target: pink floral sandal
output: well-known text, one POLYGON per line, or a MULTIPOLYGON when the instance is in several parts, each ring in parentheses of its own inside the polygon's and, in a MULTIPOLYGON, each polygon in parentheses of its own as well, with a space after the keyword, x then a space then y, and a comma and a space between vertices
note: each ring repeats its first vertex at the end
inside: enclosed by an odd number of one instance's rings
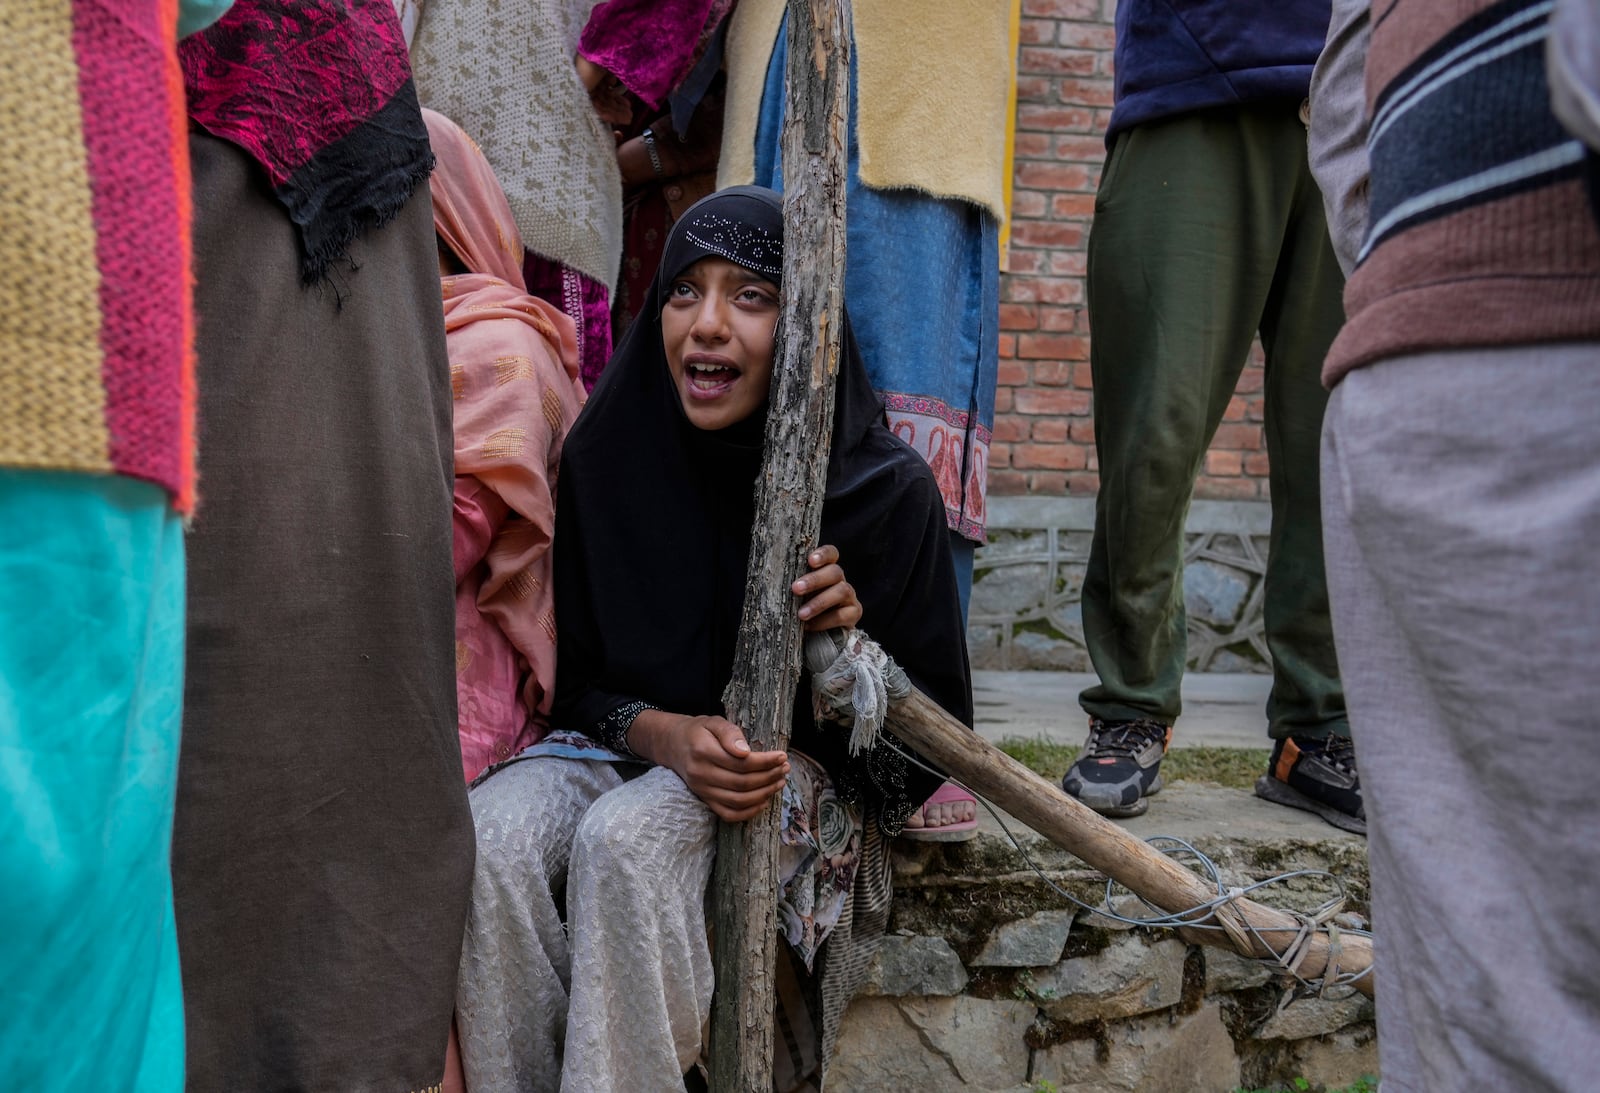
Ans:
POLYGON ((944 782, 913 816, 913 819, 922 819, 922 824, 918 826, 907 825, 901 832, 903 838, 915 841, 938 842, 956 842, 969 840, 977 835, 977 801, 970 792, 950 782, 944 782), (968 819, 928 826, 927 821, 927 811, 931 807, 958 805, 970 801, 972 816, 968 819))

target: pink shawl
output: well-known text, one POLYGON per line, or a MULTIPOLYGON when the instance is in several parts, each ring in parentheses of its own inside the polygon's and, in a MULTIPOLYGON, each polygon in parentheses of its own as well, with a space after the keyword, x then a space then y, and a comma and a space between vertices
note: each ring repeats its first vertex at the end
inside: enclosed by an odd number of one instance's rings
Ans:
POLYGON ((556 473, 562 445, 585 397, 579 381, 574 324, 557 309, 525 292, 519 267, 522 246, 505 198, 481 153, 458 127, 436 113, 424 112, 438 164, 431 180, 436 232, 472 272, 441 281, 454 404, 454 536, 459 724, 464 775, 468 779, 538 740, 546 731, 555 678, 556 634, 550 579, 556 473))

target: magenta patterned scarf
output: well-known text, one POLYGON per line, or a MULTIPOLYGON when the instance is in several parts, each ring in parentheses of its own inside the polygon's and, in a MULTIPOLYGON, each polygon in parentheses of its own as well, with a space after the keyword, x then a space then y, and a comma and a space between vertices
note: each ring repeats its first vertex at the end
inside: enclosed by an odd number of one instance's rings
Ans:
POLYGON ((275 192, 299 230, 303 248, 301 274, 306 283, 318 282, 360 233, 388 222, 405 204, 418 184, 426 182, 433 161, 409 66, 408 54, 392 0, 239 0, 220 22, 180 44, 190 120, 211 134, 240 146, 265 169, 275 192))

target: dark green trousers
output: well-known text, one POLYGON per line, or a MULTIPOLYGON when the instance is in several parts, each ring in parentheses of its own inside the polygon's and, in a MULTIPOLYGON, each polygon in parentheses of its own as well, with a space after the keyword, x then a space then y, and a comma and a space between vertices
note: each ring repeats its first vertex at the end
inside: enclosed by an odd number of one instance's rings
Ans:
POLYGON ((1095 427, 1100 476, 1095 530, 1082 598, 1085 638, 1100 682, 1079 697, 1089 715, 1107 719, 1149 717, 1171 725, 1177 717, 1187 651, 1182 580, 1183 533, 1195 480, 1259 329, 1265 352, 1265 435, 1270 464, 1272 527, 1264 594, 1265 630, 1276 673, 1267 712, 1271 736, 1349 734, 1332 638, 1323 563, 1319 484, 1319 437, 1326 396, 1318 377, 1327 349, 1342 323, 1342 279, 1328 237, 1320 194, 1308 170, 1305 133, 1294 102, 1210 110, 1138 126, 1118 136, 1102 173, 1087 256, 1095 427))

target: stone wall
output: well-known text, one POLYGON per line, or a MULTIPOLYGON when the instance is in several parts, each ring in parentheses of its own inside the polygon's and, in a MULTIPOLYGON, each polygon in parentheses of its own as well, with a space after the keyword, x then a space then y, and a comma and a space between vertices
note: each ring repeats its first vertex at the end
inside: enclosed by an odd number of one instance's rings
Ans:
MULTIPOLYGON (((1028 870, 1009 843, 986 833, 972 842, 898 850, 892 930, 874 964, 869 985, 848 1010, 828 1086, 831 1093, 888 1093, 903 1090, 979 1090, 1012 1093, 1222 1093, 1305 1078, 1312 1089, 1339 1088, 1378 1071, 1371 1002, 1345 987, 1324 998, 1296 989, 1272 969, 1222 950, 1186 944, 1167 931, 1132 928, 1068 904, 1028 870)), ((1230 884, 1247 883, 1294 866, 1331 869, 1344 879, 1355 897, 1352 914, 1365 915, 1366 869, 1361 841, 1335 835, 1324 841, 1231 842, 1215 838, 1202 842, 1230 884)), ((1104 899, 1104 879, 1049 843, 1030 834, 1022 842, 1051 881, 1094 906, 1104 899)), ((1299 906, 1314 904, 1324 893, 1309 881, 1288 893, 1299 906)), ((1146 913, 1118 903, 1125 914, 1146 913)))
MULTIPOLYGON (((1111 111, 1115 0, 1022 0, 1012 234, 1007 273, 1003 274, 999 338, 1001 362, 989 480, 991 495, 1092 496, 1098 485, 1091 403, 1085 252, 1105 149, 1104 135, 1111 111)), ((1263 375, 1258 346, 1225 413, 1197 486, 1198 497, 1247 500, 1267 497, 1266 456, 1262 437, 1263 375)))
MULTIPOLYGON (((967 634, 974 669, 1091 670, 1083 638, 1080 598, 1093 530, 1094 506, 1089 498, 999 498, 990 503, 989 542, 978 550, 967 634)), ((1270 519, 1267 502, 1199 502, 1193 504, 1187 524, 1183 575, 1190 671, 1249 672, 1270 670, 1270 659, 1265 641, 1262 592, 1270 519)))

